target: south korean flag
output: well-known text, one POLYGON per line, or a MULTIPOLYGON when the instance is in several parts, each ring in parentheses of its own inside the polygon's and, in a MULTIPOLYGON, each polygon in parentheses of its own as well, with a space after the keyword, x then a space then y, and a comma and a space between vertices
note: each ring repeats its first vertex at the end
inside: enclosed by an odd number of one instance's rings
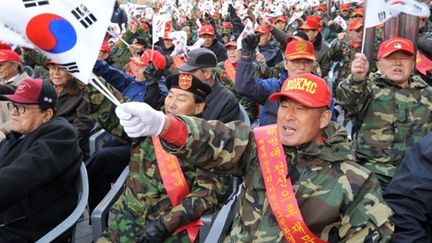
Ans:
POLYGON ((60 1, 46 0, 3 0, 0 12, 0 29, 2 32, 0 39, 15 44, 23 46, 32 47, 41 50, 43 54, 55 62, 60 64, 74 76, 83 82, 87 83, 91 75, 94 64, 96 60, 111 17, 115 0, 94 0, 90 1, 78 0, 64 0, 60 1))

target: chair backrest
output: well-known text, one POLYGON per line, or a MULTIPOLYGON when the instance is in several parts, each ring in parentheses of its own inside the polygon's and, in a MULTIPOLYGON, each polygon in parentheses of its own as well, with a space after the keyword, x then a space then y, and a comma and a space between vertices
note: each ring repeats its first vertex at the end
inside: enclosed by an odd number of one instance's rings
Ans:
POLYGON ((122 192, 127 178, 129 173, 129 166, 126 166, 125 168, 116 181, 112 186, 109 192, 105 196, 102 200, 93 211, 91 215, 93 238, 94 242, 96 242, 106 228, 107 227, 106 222, 108 222, 107 218, 109 213, 110 208, 119 197, 122 192))
POLYGON ((105 142, 109 134, 103 129, 100 129, 100 130, 92 134, 89 139, 89 156, 91 156, 99 150, 105 142))
MULTIPOLYGON (((70 229, 71 227, 75 227, 78 220, 83 213, 86 207, 88 199, 89 191, 89 187, 87 173, 84 163, 82 163, 80 168, 79 179, 77 184, 76 182, 77 189, 79 193, 78 202, 77 206, 70 215, 54 228, 37 241, 36 243, 42 243, 51 242, 66 231, 70 229)), ((73 229, 72 236, 72 242, 74 241, 74 237, 75 229, 73 229)))
POLYGON ((240 118, 242 122, 246 124, 246 125, 251 126, 250 118, 249 117, 246 110, 245 109, 241 104, 239 104, 240 110, 240 118))

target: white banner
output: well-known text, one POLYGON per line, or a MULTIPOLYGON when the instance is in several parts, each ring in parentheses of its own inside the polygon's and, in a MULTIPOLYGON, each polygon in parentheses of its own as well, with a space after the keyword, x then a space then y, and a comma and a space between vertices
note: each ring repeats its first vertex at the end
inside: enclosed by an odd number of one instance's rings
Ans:
POLYGON ((242 48, 242 40, 250 34, 255 32, 254 31, 254 30, 252 21, 249 19, 247 19, 247 23, 244 28, 237 40, 237 50, 243 49, 242 48))
POLYGON ((364 24, 366 29, 367 28, 379 25, 385 22, 392 17, 396 17, 400 12, 403 12, 410 15, 419 16, 423 16, 427 17, 430 15, 430 11, 427 5, 413 0, 392 0, 388 1, 384 0, 368 0, 366 6, 366 10, 364 24))
POLYGON ((187 35, 185 31, 176 31, 168 34, 168 37, 173 39, 173 43, 175 47, 171 55, 172 56, 184 54, 186 51, 187 35))
POLYGON ((166 15, 154 15, 153 18, 152 27, 152 31, 153 45, 160 40, 158 39, 164 37, 165 29, 165 25, 167 21, 167 19, 166 15))
POLYGON ((77 0, 50 1, 44 0, 15 0, 11 1, 3 0, 0 12, 0 23, 5 24, 12 31, 4 32, 0 35, 0 39, 10 42, 13 38, 17 40, 13 44, 23 45, 22 40, 25 40, 35 48, 41 50, 44 55, 62 66, 74 76, 84 83, 88 83, 90 77, 107 29, 112 13, 115 0, 95 0, 91 1, 77 0), (22 36, 21 41, 17 39, 17 35, 22 36), (14 38, 13 32, 16 34, 14 38))
POLYGON ((343 30, 346 30, 347 28, 347 24, 345 20, 340 16, 338 15, 333 21, 338 24, 338 25, 342 27, 343 30))

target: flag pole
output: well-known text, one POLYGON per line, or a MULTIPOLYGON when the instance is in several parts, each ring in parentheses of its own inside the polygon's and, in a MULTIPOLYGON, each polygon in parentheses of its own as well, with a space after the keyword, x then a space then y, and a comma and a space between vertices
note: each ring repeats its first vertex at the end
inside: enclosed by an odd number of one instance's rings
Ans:
POLYGON ((365 8, 365 12, 364 16, 365 16, 363 19, 363 25, 362 38, 361 53, 364 54, 365 41, 366 37, 366 33, 365 18, 367 18, 367 16, 368 16, 366 12, 367 10, 367 4, 368 0, 365 0, 364 5, 365 3, 364 10, 365 8))
POLYGON ((100 92, 109 100, 115 105, 118 106, 121 104, 120 102, 114 95, 102 82, 93 72, 92 75, 90 79, 89 78, 89 83, 94 87, 100 92))

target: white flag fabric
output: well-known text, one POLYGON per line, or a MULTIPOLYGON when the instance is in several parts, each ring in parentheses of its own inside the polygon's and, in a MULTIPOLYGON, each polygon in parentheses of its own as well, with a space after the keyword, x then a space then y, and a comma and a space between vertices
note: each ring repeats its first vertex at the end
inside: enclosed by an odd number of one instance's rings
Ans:
POLYGON ((166 15, 154 15, 153 18, 152 27, 152 31, 153 45, 160 40, 158 39, 164 37, 165 29, 165 24, 167 20, 167 19, 166 15))
POLYGON ((379 25, 385 22, 392 17, 396 17, 400 12, 403 12, 410 15, 427 17, 430 15, 430 11, 427 5, 423 3, 417 2, 414 0, 368 0, 366 6, 366 10, 364 24, 366 29, 367 28, 379 25))
MULTIPOLYGON (((29 42, 33 47, 38 49, 50 59, 62 66, 75 77, 81 81, 87 84, 90 77, 107 29, 112 13, 115 0, 95 0, 91 1, 77 0, 48 1, 46 0, 17 0, 9 1, 3 0, 0 12, 0 23, 5 24, 10 30, 29 42)), ((14 38, 11 32, 2 32, 0 39, 9 42, 14 38)), ((15 44, 22 45, 23 43, 16 38, 15 44)))
POLYGON ((175 47, 172 53, 171 52, 171 56, 180 55, 184 54, 186 51, 187 35, 185 31, 176 31, 168 34, 168 37, 173 39, 173 43, 175 47))
POLYGON ((304 13, 305 12, 301 11, 299 12, 295 12, 291 17, 288 22, 288 25, 292 24, 295 20, 302 17, 304 13))
POLYGON ((345 20, 340 16, 338 15, 333 21, 338 24, 338 25, 342 27, 343 30, 346 30, 347 28, 347 24, 345 20))
POLYGON ((34 47, 33 46, 28 40, 18 33, 11 29, 5 24, 0 22, 0 31, 1 35, 0 39, 8 43, 13 43, 14 45, 18 45, 24 47, 31 48, 33 49, 34 47))
POLYGON ((255 32, 254 31, 254 30, 252 21, 251 21, 248 17, 247 22, 243 30, 240 35, 237 39, 237 50, 243 49, 242 48, 242 40, 250 34, 255 32))
POLYGON ((199 38, 193 45, 187 48, 189 52, 190 51, 191 51, 198 48, 201 48, 205 41, 203 38, 199 38))

